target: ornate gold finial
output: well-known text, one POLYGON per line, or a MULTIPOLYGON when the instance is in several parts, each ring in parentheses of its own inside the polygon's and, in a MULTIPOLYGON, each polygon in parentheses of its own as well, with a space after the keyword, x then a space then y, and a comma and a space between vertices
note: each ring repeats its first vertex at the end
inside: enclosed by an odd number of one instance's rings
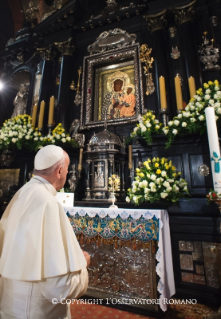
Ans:
POLYGON ((195 0, 190 3, 186 5, 178 7, 174 7, 173 10, 173 11, 175 15, 175 21, 177 24, 181 24, 186 22, 188 21, 192 21, 194 16, 194 6, 196 2, 196 0, 195 0))
POLYGON ((152 53, 152 48, 148 48, 148 46, 147 44, 143 44, 140 49, 141 52, 139 56, 141 62, 146 64, 145 65, 144 67, 143 65, 144 71, 144 73, 149 73, 149 69, 152 68, 152 63, 154 62, 154 58, 152 57, 150 57, 151 51, 152 53))
POLYGON ((143 44, 140 49, 141 52, 139 56, 141 62, 145 64, 143 67, 145 76, 146 78, 146 85, 147 89, 146 91, 146 95, 152 94, 153 93, 155 89, 152 77, 152 75, 149 71, 150 68, 152 68, 152 63, 154 62, 154 58, 152 57, 150 57, 151 51, 152 53, 152 48, 148 48, 148 46, 147 44, 143 44))
POLYGON ((150 15, 144 15, 144 17, 146 20, 148 24, 148 28, 151 33, 162 28, 163 30, 167 23, 167 20, 165 19, 166 13, 166 9, 156 14, 150 15))

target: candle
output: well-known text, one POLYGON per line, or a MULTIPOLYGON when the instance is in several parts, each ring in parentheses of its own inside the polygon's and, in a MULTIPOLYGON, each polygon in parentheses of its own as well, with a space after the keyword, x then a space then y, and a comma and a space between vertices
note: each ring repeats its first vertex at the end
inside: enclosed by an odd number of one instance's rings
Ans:
POLYGON ((182 110, 183 108, 183 102, 182 93, 180 80, 180 76, 178 75, 177 74, 174 80, 175 80, 175 86, 176 96, 177 110, 182 110))
POLYGON ((34 104, 32 114, 32 125, 35 129, 36 120, 37 116, 37 111, 38 105, 36 104, 34 104))
POLYGON ((44 111, 45 109, 45 103, 46 102, 42 101, 40 107, 40 111, 38 123, 38 128, 41 129, 43 128, 44 111))
POLYGON ((189 85, 190 97, 190 98, 194 98, 193 97, 196 93, 195 81, 193 77, 191 75, 188 80, 189 85))
POLYGON ((162 76, 160 76, 159 79, 160 95, 161 110, 162 109, 167 109, 166 93, 165 86, 165 78, 162 76))
POLYGON ((53 95, 50 99, 49 108, 48 123, 48 125, 53 125, 54 121, 54 105, 55 99, 53 95))
POLYGON ((129 145, 128 148, 128 168, 131 169, 132 169, 132 145, 129 145))
POLYGON ((220 149, 218 135, 215 116, 214 108, 212 107, 207 107, 205 110, 207 129, 208 139, 209 143, 210 153, 211 167, 213 179, 214 189, 216 191, 221 194, 221 166, 220 149))
POLYGON ((79 159, 78 170, 81 171, 82 170, 82 166, 83 152, 83 148, 80 148, 79 153, 79 159))

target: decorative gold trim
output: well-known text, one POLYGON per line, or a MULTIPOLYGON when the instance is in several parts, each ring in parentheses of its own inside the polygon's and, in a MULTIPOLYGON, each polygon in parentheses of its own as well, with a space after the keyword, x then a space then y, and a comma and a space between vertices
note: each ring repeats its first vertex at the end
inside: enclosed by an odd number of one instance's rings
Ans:
POLYGON ((192 21, 194 16, 194 5, 196 2, 196 0, 194 0, 188 4, 180 7, 175 7, 174 6, 173 11, 175 15, 175 21, 177 24, 181 24, 186 22, 188 21, 192 21))
POLYGON ((164 10, 156 14, 150 15, 144 15, 144 17, 146 20, 148 24, 148 28, 151 33, 155 31, 160 29, 164 29, 166 25, 167 21, 165 18, 167 10, 165 8, 164 10))

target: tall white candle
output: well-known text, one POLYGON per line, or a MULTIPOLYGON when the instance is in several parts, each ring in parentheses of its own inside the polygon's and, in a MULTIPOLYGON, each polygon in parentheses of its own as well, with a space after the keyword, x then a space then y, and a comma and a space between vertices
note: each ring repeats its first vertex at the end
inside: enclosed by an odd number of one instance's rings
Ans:
POLYGON ((216 191, 221 194, 221 166, 220 149, 218 135, 216 122, 214 108, 212 107, 207 107, 205 110, 207 127, 207 131, 209 143, 210 153, 211 167, 213 179, 214 189, 216 191))

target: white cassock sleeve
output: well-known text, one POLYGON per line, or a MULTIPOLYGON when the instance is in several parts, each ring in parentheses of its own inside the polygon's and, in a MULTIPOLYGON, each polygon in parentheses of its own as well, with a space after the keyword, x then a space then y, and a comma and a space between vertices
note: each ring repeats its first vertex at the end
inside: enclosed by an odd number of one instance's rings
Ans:
POLYGON ((74 299, 79 297, 83 295, 86 291, 88 286, 88 273, 86 268, 82 269, 82 270, 64 275, 59 276, 50 278, 47 278, 43 280, 38 282, 43 296, 50 301, 54 298, 56 298, 59 302, 63 297, 64 299, 69 298, 74 299))

